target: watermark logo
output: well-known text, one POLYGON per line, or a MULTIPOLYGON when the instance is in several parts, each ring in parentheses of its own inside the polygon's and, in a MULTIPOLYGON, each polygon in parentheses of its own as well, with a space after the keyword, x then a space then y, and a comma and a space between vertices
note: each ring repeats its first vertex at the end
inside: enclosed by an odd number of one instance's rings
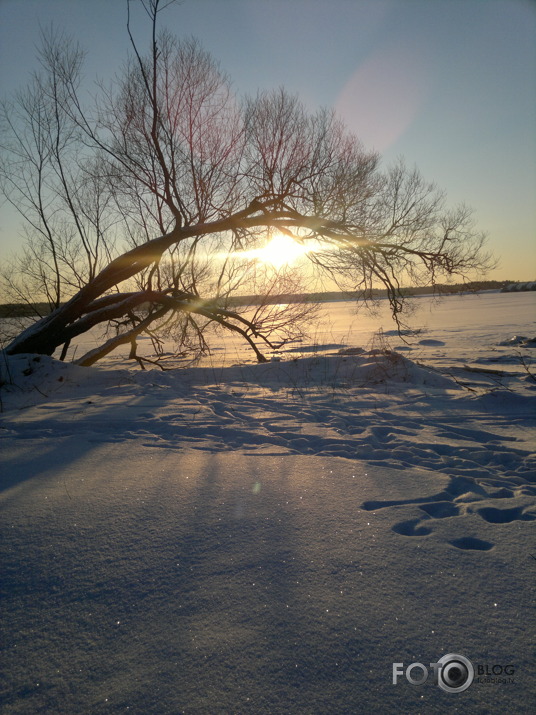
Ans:
MULTIPOLYGON (((465 656, 457 654, 447 654, 434 663, 430 663, 430 668, 433 673, 434 682, 443 690, 450 693, 459 693, 464 691, 473 683, 475 672, 473 665, 465 656)), ((415 662, 406 667, 401 663, 393 663, 393 684, 397 685, 399 676, 405 676, 408 682, 416 686, 422 685, 429 679, 430 671, 423 663, 415 662)))
POLYGON ((492 665, 488 664, 480 665, 480 664, 476 666, 476 675, 475 682, 485 684, 515 684, 515 666, 510 664, 502 665, 497 663, 492 665))
POLYGON ((514 683, 515 669, 513 665, 487 664, 474 664, 463 655, 451 653, 442 657, 436 662, 430 663, 428 668, 423 663, 415 662, 407 666, 400 662, 392 663, 392 684, 397 685, 400 678, 405 678, 411 685, 420 686, 427 682, 431 673, 435 684, 447 693, 459 693, 468 689, 473 682, 491 684, 501 684, 514 683))

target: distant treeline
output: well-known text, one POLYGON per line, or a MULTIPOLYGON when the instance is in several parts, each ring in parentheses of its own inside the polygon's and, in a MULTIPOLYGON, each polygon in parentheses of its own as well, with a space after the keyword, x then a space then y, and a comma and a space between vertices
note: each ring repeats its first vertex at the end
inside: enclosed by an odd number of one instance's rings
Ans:
MULTIPOLYGON (((231 298, 228 302, 229 306, 255 305, 260 303, 271 304, 306 302, 329 302, 387 298, 387 290, 371 290, 367 292, 347 292, 335 291, 298 294, 283 294, 266 297, 252 295, 248 296, 238 296, 231 298)), ((461 284, 439 284, 431 286, 401 288, 401 294, 408 297, 422 295, 449 295, 494 290, 499 291, 516 290, 510 286, 520 286, 519 290, 527 290, 522 283, 509 281, 493 281, 477 281, 461 284)))
POLYGON ((48 314, 52 311, 50 305, 46 303, 24 304, 17 304, 10 303, 6 304, 0 304, 0 318, 9 318, 30 317, 43 316, 48 314))
MULTIPOLYGON (((228 307, 249 305, 312 302, 318 303, 382 298, 387 297, 387 292, 383 290, 372 290, 367 292, 349 292, 333 291, 297 294, 282 294, 266 297, 255 295, 231 297, 227 302, 228 307)), ((401 289, 402 295, 410 297, 421 295, 445 295, 477 292, 491 290, 507 292, 536 289, 536 282, 530 283, 525 283, 513 281, 476 281, 468 283, 448 285, 444 284, 422 287, 410 287, 401 289)), ((37 303, 32 305, 22 304, 0 304, 0 318, 14 318, 44 316, 52 311, 47 303, 37 303)))

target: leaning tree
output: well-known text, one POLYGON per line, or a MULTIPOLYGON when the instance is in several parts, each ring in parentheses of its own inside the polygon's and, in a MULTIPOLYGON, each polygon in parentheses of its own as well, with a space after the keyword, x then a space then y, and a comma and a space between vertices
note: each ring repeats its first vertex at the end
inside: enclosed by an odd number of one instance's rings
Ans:
POLYGON ((376 287, 386 288, 393 315, 398 320, 403 306, 402 281, 416 285, 431 284, 441 276, 464 275, 487 266, 483 234, 475 229, 471 211, 464 206, 448 209, 442 192, 401 161, 383 172, 377 154, 364 149, 330 110, 309 113, 297 98, 280 89, 240 100, 231 90, 229 80, 209 54, 194 40, 181 41, 156 27, 162 0, 140 0, 150 20, 151 38, 148 53, 142 53, 127 24, 132 50, 125 65, 109 84, 99 83, 97 96, 91 96, 81 81, 84 52, 63 34, 47 33, 40 52, 40 68, 27 88, 3 104, 1 182, 5 198, 22 213, 27 228, 24 249, 4 275, 4 287, 15 300, 35 306, 44 301, 51 309, 10 341, 6 352, 51 354, 85 332, 101 324, 116 326, 113 335, 77 362, 88 365, 122 344, 131 344, 134 357, 136 340, 143 332, 154 337, 167 330, 184 348, 206 348, 206 326, 214 324, 241 334, 262 362, 261 346, 289 336, 308 314, 308 307, 293 305, 274 310, 266 296, 299 290, 299 274, 286 269, 272 274, 253 258, 252 250, 275 233, 284 233, 309 251, 303 253, 310 268, 301 275, 318 275, 366 297, 376 287), (265 302, 252 314, 239 310, 231 299, 243 292, 262 294, 265 302))

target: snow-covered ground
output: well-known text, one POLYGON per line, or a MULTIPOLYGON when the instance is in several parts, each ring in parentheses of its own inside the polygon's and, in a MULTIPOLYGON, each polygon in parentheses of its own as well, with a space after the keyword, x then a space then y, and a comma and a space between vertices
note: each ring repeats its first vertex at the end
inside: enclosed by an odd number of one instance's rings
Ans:
POLYGON ((535 403, 535 297, 532 293, 450 297, 432 310, 423 298, 414 323, 422 331, 405 344, 384 319, 354 318, 348 303, 326 305, 312 342, 293 345, 265 365, 252 364, 236 343, 223 343, 199 367, 167 371, 127 368, 123 359, 111 358, 102 366, 85 369, 44 357, 0 355, 1 543, 2 584, 0 709, 2 713, 192 713, 529 713, 536 694, 531 647, 536 556, 535 403), (475 668, 475 680, 464 692, 446 692, 435 684, 431 664, 450 653, 466 656, 475 668), (431 673, 423 686, 412 685, 402 674, 393 685, 393 663, 423 663, 431 673), (386 340, 394 352, 380 352, 386 340), (384 338, 372 337, 381 324, 384 338))

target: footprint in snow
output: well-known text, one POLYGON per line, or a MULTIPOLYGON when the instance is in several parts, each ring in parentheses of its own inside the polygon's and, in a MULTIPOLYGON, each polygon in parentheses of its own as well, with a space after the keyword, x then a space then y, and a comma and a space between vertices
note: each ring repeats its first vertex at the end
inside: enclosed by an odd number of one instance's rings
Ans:
POLYGON ((525 511, 523 506, 518 507, 503 509, 491 507, 484 507, 477 510, 477 512, 483 519, 489 523, 498 524, 503 524, 510 523, 517 520, 522 521, 531 521, 536 519, 536 515, 525 511))
POLYGON ((410 520, 398 522, 392 526, 392 530, 396 533, 406 536, 425 536, 433 532, 431 529, 425 526, 419 526, 422 519, 418 518, 410 520))
POLYGON ((440 501, 438 502, 434 502, 427 504, 420 505, 419 508, 431 517, 437 519, 446 518, 459 515, 460 513, 460 507, 457 505, 449 501, 440 501))
MULTIPOLYGON (((432 529, 424 522, 431 519, 446 519, 468 513, 476 513, 485 521, 492 524, 506 524, 516 521, 536 521, 536 514, 522 506, 510 508, 501 508, 486 506, 475 509, 473 501, 485 498, 513 498, 513 491, 504 488, 494 492, 490 492, 470 478, 456 476, 451 479, 449 484, 443 492, 437 495, 435 501, 431 498, 423 498, 411 500, 382 501, 373 501, 362 503, 362 508, 369 510, 413 504, 424 513, 422 517, 397 522, 391 528, 394 532, 403 536, 426 536, 432 533, 432 529)), ((496 545, 492 542, 468 536, 447 541, 452 546, 463 551, 489 551, 496 545)))
POLYGON ((492 549, 496 545, 492 542, 479 539, 475 537, 463 537, 448 542, 456 548, 462 550, 471 550, 488 551, 492 549))
POLYGON ((419 345, 432 347, 435 346, 444 346, 445 342, 440 340, 434 339, 423 339, 418 342, 419 345))

